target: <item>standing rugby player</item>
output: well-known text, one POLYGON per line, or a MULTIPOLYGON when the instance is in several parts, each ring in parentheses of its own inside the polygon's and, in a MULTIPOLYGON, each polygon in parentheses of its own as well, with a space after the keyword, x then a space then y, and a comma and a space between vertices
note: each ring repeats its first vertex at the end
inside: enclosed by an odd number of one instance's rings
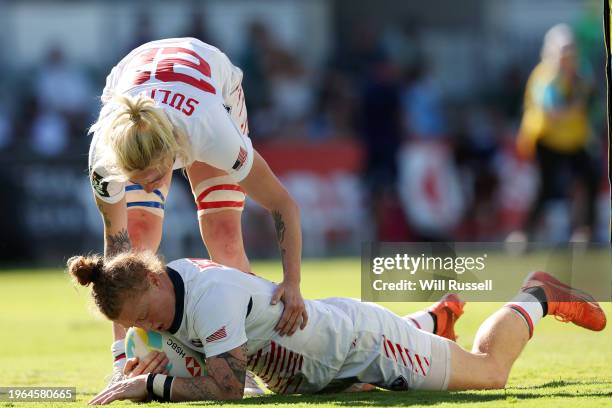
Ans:
MULTIPOLYGON (((264 160, 253 148, 249 136, 244 94, 241 86, 242 72, 218 49, 193 38, 176 38, 149 42, 133 50, 112 69, 102 95, 102 107, 97 121, 91 128, 93 135, 89 155, 90 178, 97 206, 104 222, 105 256, 109 257, 129 249, 157 251, 161 239, 164 209, 174 169, 183 169, 188 177, 196 203, 201 235, 212 259, 243 271, 251 270, 242 241, 241 216, 246 194, 271 212, 274 219, 285 278, 276 290, 272 303, 282 300, 286 308, 276 327, 281 334, 292 334, 307 323, 307 314, 300 291, 301 231, 298 206, 270 169, 264 160)), ((115 374, 119 376, 125 362, 123 346, 124 328, 114 323, 114 343, 112 349, 115 360, 115 374)))
POLYGON ((146 374, 135 375, 106 389, 92 400, 90 404, 104 404, 123 399, 143 401, 152 398, 174 401, 240 399, 243 395, 246 369, 262 377, 272 391, 285 394, 316 392, 344 387, 356 382, 369 383, 393 390, 423 389, 442 390, 491 389, 504 387, 513 364, 533 334, 534 326, 543 316, 550 315, 594 331, 602 331, 606 324, 605 313, 591 297, 563 284, 545 272, 531 273, 516 297, 484 322, 477 333, 472 352, 468 352, 450 340, 419 329, 409 321, 377 305, 346 298, 331 298, 305 302, 309 317, 309 326, 290 337, 281 336, 274 331, 275 322, 282 313, 282 305, 269 305, 276 285, 267 280, 204 260, 181 259, 165 265, 152 253, 123 254, 109 260, 98 257, 73 257, 68 262, 68 272, 82 285, 93 284, 92 294, 99 309, 108 318, 124 325, 172 333, 180 342, 206 356, 207 375, 197 377, 173 377, 159 372, 165 368, 163 352, 147 363, 146 374))

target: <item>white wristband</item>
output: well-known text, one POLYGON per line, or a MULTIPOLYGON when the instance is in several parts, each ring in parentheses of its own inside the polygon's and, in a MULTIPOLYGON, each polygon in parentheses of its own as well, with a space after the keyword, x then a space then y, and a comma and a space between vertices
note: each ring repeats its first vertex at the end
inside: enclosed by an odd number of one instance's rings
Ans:
POLYGON ((155 395, 159 397, 163 397, 164 395, 164 386, 167 376, 168 375, 161 374, 157 374, 154 379, 153 382, 153 391, 155 395))
POLYGON ((174 377, 161 374, 156 374, 150 373, 147 377, 147 381, 146 386, 149 397, 155 400, 162 401, 171 401, 171 393, 174 377))

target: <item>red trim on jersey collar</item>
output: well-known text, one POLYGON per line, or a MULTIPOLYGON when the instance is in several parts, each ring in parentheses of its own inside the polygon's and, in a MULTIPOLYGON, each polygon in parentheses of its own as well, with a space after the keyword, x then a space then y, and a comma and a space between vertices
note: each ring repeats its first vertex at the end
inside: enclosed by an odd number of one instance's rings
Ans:
POLYGON ((175 293, 175 313, 173 321, 171 326, 168 331, 173 334, 177 332, 181 325, 184 311, 184 301, 185 289, 183 280, 179 273, 175 270, 169 267, 166 267, 166 271, 173 285, 175 293))

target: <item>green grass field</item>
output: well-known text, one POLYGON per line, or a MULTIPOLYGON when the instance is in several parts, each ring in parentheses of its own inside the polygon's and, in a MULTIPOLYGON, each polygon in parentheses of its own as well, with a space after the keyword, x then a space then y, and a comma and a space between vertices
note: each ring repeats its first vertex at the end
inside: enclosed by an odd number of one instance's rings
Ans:
MULTIPOLYGON (((0 272, 0 386, 76 386, 78 403, 66 405, 82 405, 103 388, 111 367, 110 355, 111 325, 93 312, 86 288, 76 289, 61 270, 18 270, 0 272)), ((385 392, 282 397, 271 395, 247 399, 226 405, 247 406, 266 404, 278 406, 310 406, 320 404, 327 407, 374 406, 496 407, 500 406, 523 407, 527 406, 550 407, 612 407, 612 332, 610 327, 600 333, 593 333, 569 324, 563 324, 546 317, 537 325, 535 335, 514 367, 507 389, 499 391, 463 392, 385 392)), ((304 261, 302 286, 304 296, 311 298, 334 296, 360 297, 359 260, 304 261)), ((461 345, 469 348, 478 325, 500 304, 480 303, 467 303, 466 312, 457 325, 461 345)), ((281 277, 278 263, 254 263, 253 268, 259 274, 272 279, 281 277)), ((423 308, 424 304, 410 303, 390 303, 384 305, 399 313, 404 314, 423 308)), ((41 407, 59 405, 50 403, 0 403, 6 406, 32 406, 41 407)), ((612 306, 608 303, 604 307, 612 317, 612 306)), ((197 402, 189 405, 212 405, 217 403, 197 402)), ((113 405, 128 405, 132 402, 117 402, 113 405)))

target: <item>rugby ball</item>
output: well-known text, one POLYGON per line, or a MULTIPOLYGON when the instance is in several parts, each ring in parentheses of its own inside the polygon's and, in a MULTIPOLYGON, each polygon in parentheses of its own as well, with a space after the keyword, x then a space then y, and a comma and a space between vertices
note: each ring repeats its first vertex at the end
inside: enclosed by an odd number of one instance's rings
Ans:
POLYGON ((126 334, 125 343, 126 357, 129 358, 137 357, 141 360, 152 351, 160 351, 165 353, 169 360, 168 367, 168 374, 172 376, 183 377, 194 377, 206 375, 205 363, 202 354, 186 346, 169 333, 164 332, 148 331, 139 328, 131 327, 126 334))

